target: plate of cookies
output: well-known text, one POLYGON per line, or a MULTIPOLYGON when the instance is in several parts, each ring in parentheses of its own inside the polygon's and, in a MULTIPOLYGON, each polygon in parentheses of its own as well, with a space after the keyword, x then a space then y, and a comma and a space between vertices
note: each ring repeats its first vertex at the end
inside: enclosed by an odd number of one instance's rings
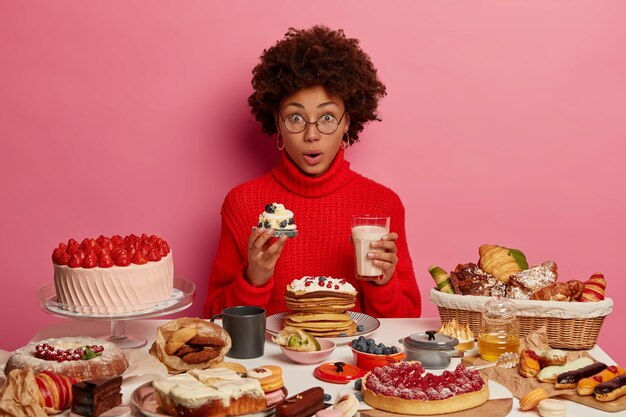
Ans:
POLYGON ((275 337, 285 326, 289 326, 301 329, 317 338, 321 338, 333 341, 337 345, 348 344, 354 337, 363 336, 367 336, 373 333, 380 325, 379 320, 369 315, 359 312, 348 311, 341 313, 317 312, 284 312, 275 314, 267 317, 266 324, 266 331, 275 337))

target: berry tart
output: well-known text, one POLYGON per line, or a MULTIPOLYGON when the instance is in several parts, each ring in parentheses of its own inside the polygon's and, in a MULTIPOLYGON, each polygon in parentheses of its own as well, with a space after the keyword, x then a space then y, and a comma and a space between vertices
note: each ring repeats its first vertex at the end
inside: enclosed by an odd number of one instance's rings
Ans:
POLYGON ((295 237, 297 234, 297 227, 294 220, 294 213, 283 206, 285 205, 274 202, 265 206, 265 210, 259 215, 257 228, 271 229, 275 230, 274 236, 279 236, 284 233, 288 237, 295 237))
POLYGON ((72 238, 66 243, 61 242, 53 251, 54 281, 58 302, 63 304, 68 310, 80 313, 111 314, 132 312, 142 310, 169 299, 173 290, 173 260, 172 253, 166 241, 154 235, 148 237, 145 233, 140 237, 132 234, 123 238, 118 235, 109 238, 102 235, 96 239, 85 238, 80 244, 72 238))
POLYGON ((14 369, 32 368, 35 373, 46 371, 64 375, 78 382, 88 380, 112 377, 122 374, 128 368, 128 361, 120 349, 114 344, 105 340, 88 337, 63 337, 34 342, 16 350, 7 362, 5 369, 6 376, 14 369))
POLYGON ((420 362, 400 362, 376 368, 364 376, 361 388, 363 399, 366 403, 375 408, 395 413, 418 415, 442 414, 465 410, 476 407, 486 402, 489 397, 488 382, 481 377, 478 371, 470 371, 460 364, 453 372, 445 371, 441 375, 427 374, 420 362))

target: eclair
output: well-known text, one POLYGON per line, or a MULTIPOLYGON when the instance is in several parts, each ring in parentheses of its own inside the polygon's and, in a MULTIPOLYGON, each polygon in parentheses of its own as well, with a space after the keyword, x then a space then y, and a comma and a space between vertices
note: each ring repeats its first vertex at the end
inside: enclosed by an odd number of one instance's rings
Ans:
POLYGON ((609 381, 619 375, 626 373, 626 372, 623 368, 616 366, 609 366, 604 370, 590 377, 584 378, 578 381, 577 388, 577 393, 582 396, 586 396, 594 394, 594 388, 601 383, 609 381))
POLYGON ((324 390, 320 387, 313 387, 288 398, 276 406, 275 413, 276 417, 308 417, 325 408, 324 399, 324 390))
POLYGON ((612 401, 626 394, 626 374, 622 374, 606 382, 601 383, 596 386, 594 390, 595 398, 599 401, 603 402, 607 402, 612 401))
POLYGON ((565 389, 576 388, 578 381, 584 378, 592 376, 602 371, 608 367, 605 363, 597 362, 590 365, 574 370, 562 373, 558 375, 556 380, 555 387, 557 389, 565 389))
POLYGON ((564 365, 558 366, 549 366, 541 370, 537 376, 539 381, 544 382, 555 383, 558 375, 562 374, 562 373, 574 370, 579 369, 592 364, 593 360, 587 357, 582 357, 575 360, 569 362, 564 365))

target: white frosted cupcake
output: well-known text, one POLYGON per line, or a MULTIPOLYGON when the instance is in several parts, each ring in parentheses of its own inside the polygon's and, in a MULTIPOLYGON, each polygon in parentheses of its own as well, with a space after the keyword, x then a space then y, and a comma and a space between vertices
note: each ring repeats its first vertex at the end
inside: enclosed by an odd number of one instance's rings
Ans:
POLYGON ((278 237, 283 234, 287 235, 287 237, 293 237, 297 235, 297 227, 295 223, 293 212, 285 208, 283 204, 274 202, 266 205, 265 210, 259 215, 257 228, 272 229, 275 231, 274 236, 278 237))

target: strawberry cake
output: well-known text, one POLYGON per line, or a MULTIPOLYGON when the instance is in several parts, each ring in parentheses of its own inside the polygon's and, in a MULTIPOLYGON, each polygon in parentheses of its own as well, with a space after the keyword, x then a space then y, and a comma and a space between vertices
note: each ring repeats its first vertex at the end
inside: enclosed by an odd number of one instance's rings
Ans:
POLYGON ((86 238, 79 244, 76 240, 70 239, 67 244, 62 242, 53 250, 54 282, 58 302, 69 311, 90 314, 117 314, 144 310, 171 298, 173 289, 173 260, 172 253, 166 241, 154 235, 148 237, 145 233, 140 237, 132 234, 123 238, 118 235, 109 238, 102 235, 96 239, 86 238))
POLYGON ((460 365, 453 371, 444 371, 442 375, 427 374, 420 362, 399 362, 382 367, 376 368, 364 376, 361 388, 364 401, 371 406, 378 409, 395 413, 417 415, 445 414, 477 407, 487 401, 489 397, 488 383, 481 376, 478 371, 471 371, 460 365))
POLYGON ((128 368, 128 361, 119 347, 113 343, 100 339, 88 337, 61 337, 31 343, 16 350, 6 363, 5 374, 7 375, 14 369, 32 368, 35 374, 46 371, 64 375, 78 382, 117 376, 122 374, 128 368))

